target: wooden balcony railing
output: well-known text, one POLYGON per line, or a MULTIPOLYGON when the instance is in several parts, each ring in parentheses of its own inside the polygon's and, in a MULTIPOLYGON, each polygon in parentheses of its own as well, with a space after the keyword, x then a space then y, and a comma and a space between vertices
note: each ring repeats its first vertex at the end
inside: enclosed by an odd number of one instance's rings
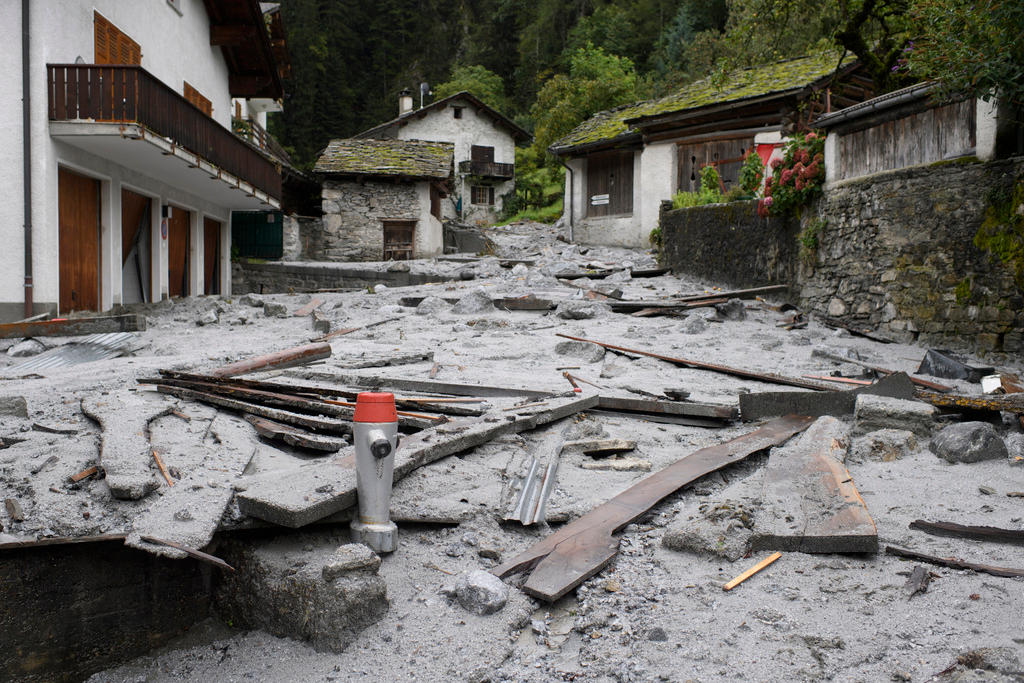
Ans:
POLYGON ((290 157, 287 152, 277 141, 273 136, 255 121, 251 119, 242 119, 232 117, 232 127, 235 134, 247 140, 252 144, 271 155, 287 163, 291 163, 290 157))
POLYGON ((514 178, 514 164, 478 161, 461 161, 459 164, 459 173, 484 177, 503 178, 514 178))
POLYGON ((83 121, 133 123, 142 125, 279 200, 281 196, 281 177, 277 166, 159 80, 139 66, 82 65, 78 64, 48 64, 49 120, 54 121, 83 121))

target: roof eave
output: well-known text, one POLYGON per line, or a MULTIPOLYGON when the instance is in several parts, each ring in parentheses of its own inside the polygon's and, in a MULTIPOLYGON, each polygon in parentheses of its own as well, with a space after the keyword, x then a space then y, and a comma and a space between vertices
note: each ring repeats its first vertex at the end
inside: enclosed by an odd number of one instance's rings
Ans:
POLYGON ((638 132, 629 132, 612 138, 574 145, 560 146, 561 147, 551 146, 546 150, 554 156, 576 156, 602 150, 628 146, 632 146, 636 143, 642 143, 642 135, 638 132))

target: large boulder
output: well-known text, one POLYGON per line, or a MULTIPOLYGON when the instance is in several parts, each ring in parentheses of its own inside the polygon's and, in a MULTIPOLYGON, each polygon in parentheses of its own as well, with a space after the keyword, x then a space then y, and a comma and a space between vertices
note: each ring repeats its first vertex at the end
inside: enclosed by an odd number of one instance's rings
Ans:
POLYGON ((991 424, 984 422, 964 422, 948 426, 933 437, 928 448, 939 457, 952 463, 970 463, 993 459, 1004 459, 1008 457, 1007 447, 991 424))
POLYGON ((605 348, 597 344, 589 342, 573 341, 563 341, 555 345, 555 352, 557 355, 570 357, 588 363, 600 362, 605 356, 605 348))

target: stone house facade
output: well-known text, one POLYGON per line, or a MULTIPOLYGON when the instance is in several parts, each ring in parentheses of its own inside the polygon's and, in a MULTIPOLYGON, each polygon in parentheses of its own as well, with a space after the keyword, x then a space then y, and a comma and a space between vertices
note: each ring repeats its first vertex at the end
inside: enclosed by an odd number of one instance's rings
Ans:
POLYGON ((317 161, 314 170, 323 179, 322 200, 323 218, 321 230, 316 239, 317 253, 308 255, 316 260, 335 261, 366 261, 403 260, 436 256, 443 251, 442 204, 451 188, 453 145, 449 143, 397 140, 332 140, 317 161))
POLYGON ((464 91, 436 101, 419 109, 412 109, 412 97, 406 92, 400 97, 399 117, 356 135, 355 139, 386 139, 446 142, 454 145, 454 181, 450 200, 443 203, 441 216, 479 223, 491 223, 502 209, 503 197, 514 189, 515 144, 529 142, 532 136, 512 121, 471 94, 464 91))

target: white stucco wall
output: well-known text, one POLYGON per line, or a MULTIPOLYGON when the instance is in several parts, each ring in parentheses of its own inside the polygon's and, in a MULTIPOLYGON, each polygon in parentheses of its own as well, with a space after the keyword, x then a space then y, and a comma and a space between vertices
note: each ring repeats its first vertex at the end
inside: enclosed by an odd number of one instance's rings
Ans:
POLYGON ((639 174, 634 176, 634 214, 636 218, 635 227, 639 232, 636 236, 644 247, 649 246, 649 237, 652 230, 658 226, 661 201, 671 199, 676 190, 678 157, 676 144, 671 142, 646 145, 641 152, 639 161, 640 165, 639 174), (639 177, 639 185, 635 182, 639 177))
POLYGON ((414 258, 428 258, 440 255, 443 251, 443 227, 440 221, 430 213, 430 182, 420 182, 415 185, 420 210, 420 214, 414 234, 414 258))
MULTIPOLYGON (((215 206, 152 177, 141 174, 58 141, 49 135, 46 63, 74 63, 79 55, 88 64, 94 60, 93 9, 99 12, 142 46, 142 66, 180 94, 185 79, 213 102, 215 120, 230 127, 231 106, 228 91, 228 69, 219 48, 209 46, 209 21, 201 0, 181 0, 181 15, 163 0, 128 2, 121 0, 31 0, 31 91, 32 197, 34 297, 37 307, 54 307, 59 298, 58 261, 57 170, 60 165, 101 180, 101 251, 106 262, 101 271, 101 309, 120 302, 120 189, 123 184, 140 193, 193 209, 201 227, 203 214, 228 224, 230 212, 226 207, 215 206)), ((0 182, 8 193, 8 201, 0 205, 0 239, 9 247, 0 252, 0 320, 20 317, 24 278, 22 177, 21 46, 21 3, 14 0, 0 1, 0 58, 7 67, 0 72, 0 92, 8 93, 8 106, 0 107, 0 182)), ((162 281, 156 291, 166 291, 166 254, 162 254, 162 266, 156 273, 162 281)), ((222 282, 228 287, 230 269, 226 257, 222 267, 222 282)), ((202 272, 202 249, 197 249, 192 266, 202 272)), ((160 250, 165 243, 154 239, 154 249, 160 250)), ((229 235, 222 253, 230 254, 229 235)), ((159 236, 159 221, 155 219, 154 228, 159 236)))
POLYGON ((983 161, 990 161, 996 158, 996 143, 999 120, 998 121, 999 105, 998 100, 994 98, 987 102, 979 98, 976 102, 976 156, 983 161))
POLYGON ((495 203, 493 207, 471 204, 470 184, 458 171, 458 166, 461 161, 471 160, 471 148, 475 145, 493 147, 495 163, 515 164, 515 140, 508 131, 484 116, 468 101, 455 99, 442 109, 436 109, 426 112, 422 119, 414 116, 396 131, 398 139, 454 143, 455 183, 455 194, 462 197, 462 218, 469 221, 493 221, 493 213, 501 210, 501 196, 514 188, 514 180, 498 182, 496 178, 486 182, 495 186, 495 203), (462 117, 457 120, 454 116, 454 107, 462 107, 462 117))

